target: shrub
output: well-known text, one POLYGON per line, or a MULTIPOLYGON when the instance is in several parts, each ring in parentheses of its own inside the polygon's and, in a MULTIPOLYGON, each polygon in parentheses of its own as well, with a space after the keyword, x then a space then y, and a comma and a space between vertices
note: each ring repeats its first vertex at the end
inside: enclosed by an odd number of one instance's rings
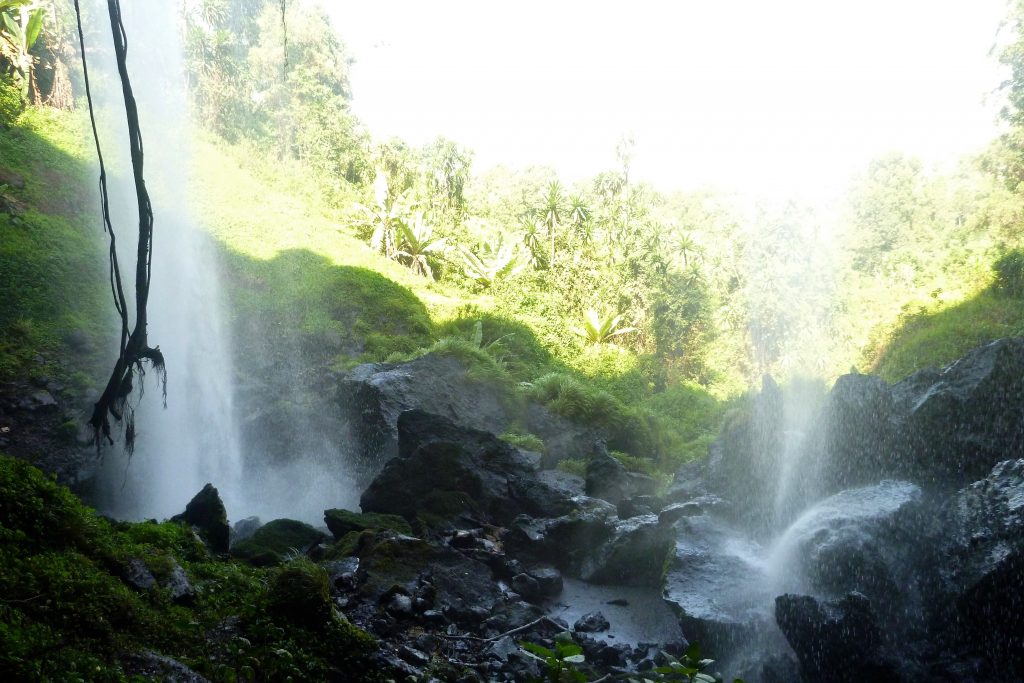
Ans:
POLYGON ((995 276, 994 285, 998 291, 1006 295, 1017 297, 1024 296, 1024 249, 1017 249, 1006 252, 995 261, 993 268, 995 276))

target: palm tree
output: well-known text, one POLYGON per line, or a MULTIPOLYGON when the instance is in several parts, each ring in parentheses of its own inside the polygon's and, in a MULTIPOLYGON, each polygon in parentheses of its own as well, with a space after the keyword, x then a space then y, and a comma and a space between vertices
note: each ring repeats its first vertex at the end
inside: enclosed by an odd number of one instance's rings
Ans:
POLYGON ((553 269, 555 262, 555 236, 565 210, 565 203, 560 182, 556 180, 548 184, 540 212, 542 222, 545 226, 550 238, 550 265, 553 269))

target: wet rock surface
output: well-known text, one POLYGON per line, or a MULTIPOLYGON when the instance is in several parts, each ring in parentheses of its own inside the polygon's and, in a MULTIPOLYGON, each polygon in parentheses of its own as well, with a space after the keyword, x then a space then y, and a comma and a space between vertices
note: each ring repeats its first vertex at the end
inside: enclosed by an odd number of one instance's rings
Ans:
POLYGON ((231 529, 228 520, 226 510, 217 490, 212 484, 208 483, 199 491, 187 505, 184 512, 171 518, 172 521, 180 521, 190 525, 196 529, 200 536, 210 547, 215 553, 224 553, 228 552, 231 529))
POLYGON ((876 377, 854 374, 839 378, 831 391, 815 398, 797 394, 806 417, 802 433, 783 426, 793 399, 767 378, 761 393, 728 422, 705 460, 682 467, 665 497, 660 519, 677 529, 676 546, 666 574, 665 597, 678 613, 685 635, 721 652, 744 651, 749 663, 731 662, 750 681, 787 680, 786 651, 754 634, 777 626, 799 660, 799 680, 940 680, 1009 681, 1024 677, 1024 545, 1024 460, 1016 459, 1024 450, 1024 339, 1006 339, 983 346, 943 369, 922 371, 891 387, 876 377), (774 601, 774 610, 765 617, 761 607, 774 601))

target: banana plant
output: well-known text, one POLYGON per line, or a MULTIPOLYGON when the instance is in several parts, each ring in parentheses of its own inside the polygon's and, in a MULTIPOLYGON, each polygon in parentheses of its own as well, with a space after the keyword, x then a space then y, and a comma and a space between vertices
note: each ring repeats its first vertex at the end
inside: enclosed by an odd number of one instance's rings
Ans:
POLYGON ((403 219, 413 208, 404 193, 392 198, 389 191, 387 180, 383 173, 378 173, 374 185, 374 206, 368 206, 357 202, 354 207, 362 213, 361 226, 369 232, 370 247, 376 252, 381 252, 388 258, 396 260, 399 256, 399 226, 403 224, 403 219))
POLYGON ((21 81, 22 97, 27 99, 34 79, 33 70, 35 59, 29 52, 38 39, 42 29, 45 16, 45 8, 34 2, 27 0, 0 0, 0 54, 19 75, 21 81))
POLYGON ((584 314, 582 327, 576 327, 570 328, 573 332, 596 345, 609 342, 614 338, 636 330, 636 328, 620 326, 623 316, 598 313, 597 309, 588 309, 584 314))
POLYGON ((504 242, 503 236, 499 233, 492 241, 484 244, 478 254, 460 245, 459 250, 463 260, 464 271, 468 277, 477 283, 485 287, 490 287, 500 279, 513 276, 523 268, 518 263, 518 256, 514 245, 509 245, 504 242))
POLYGON ((428 278, 433 278, 433 273, 428 261, 427 255, 434 252, 442 251, 446 246, 444 238, 438 238, 434 236, 432 227, 425 220, 423 211, 415 212, 410 220, 398 222, 398 226, 401 244, 398 254, 413 272, 428 278))

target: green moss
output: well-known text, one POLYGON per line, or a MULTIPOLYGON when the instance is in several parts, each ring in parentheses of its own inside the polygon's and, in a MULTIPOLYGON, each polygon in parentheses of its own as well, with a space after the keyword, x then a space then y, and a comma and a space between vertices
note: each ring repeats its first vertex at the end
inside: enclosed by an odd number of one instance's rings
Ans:
POLYGON ((325 523, 336 539, 340 540, 351 533, 369 530, 392 530, 398 533, 409 535, 413 531, 406 520, 396 515, 377 513, 358 513, 342 509, 329 509, 324 512, 325 523))
POLYGON ((324 535, 308 524, 296 520, 277 519, 261 527, 250 537, 233 546, 230 551, 233 556, 247 561, 256 566, 268 566, 280 564, 289 554, 299 554, 306 548, 324 539, 324 535))
POLYGON ((504 432, 499 438, 517 447, 530 451, 543 454, 547 452, 546 446, 543 440, 539 437, 531 433, 504 432))
POLYGON ((305 560, 272 571, 214 559, 190 530, 175 523, 112 523, 95 514, 68 491, 25 462, 0 455, 0 596, 0 669, 9 680, 127 681, 118 659, 123 654, 149 649, 174 657, 214 681, 253 680, 245 671, 258 672, 261 680, 327 680, 333 671, 343 670, 351 680, 380 680, 368 656, 375 647, 371 638, 349 624, 331 609, 324 570, 305 560), (159 579, 176 563, 183 566, 197 590, 195 604, 188 607, 174 606, 163 591, 135 592, 120 577, 129 558, 141 558, 159 579), (207 637, 230 617, 239 624, 238 638, 211 640, 207 637))

